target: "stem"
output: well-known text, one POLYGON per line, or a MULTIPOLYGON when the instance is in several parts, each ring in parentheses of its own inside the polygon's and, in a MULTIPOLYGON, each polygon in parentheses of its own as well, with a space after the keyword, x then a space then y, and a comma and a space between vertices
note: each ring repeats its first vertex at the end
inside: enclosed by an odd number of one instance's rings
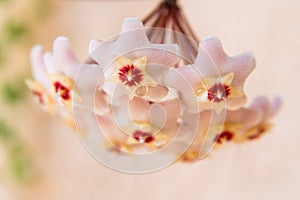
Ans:
POLYGON ((164 3, 168 6, 177 6, 177 0, 164 0, 164 3))

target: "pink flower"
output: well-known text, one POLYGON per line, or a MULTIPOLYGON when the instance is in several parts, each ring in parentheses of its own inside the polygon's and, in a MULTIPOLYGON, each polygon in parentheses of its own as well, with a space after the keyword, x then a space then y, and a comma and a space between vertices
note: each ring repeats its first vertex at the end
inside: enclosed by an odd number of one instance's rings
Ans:
MULTIPOLYGON (((70 44, 67 38, 63 37, 58 37, 53 44, 53 52, 45 52, 41 46, 35 46, 32 50, 30 55, 31 59, 33 75, 34 80, 29 79, 25 82, 43 108, 53 113, 58 113, 69 123, 73 124, 72 109, 72 101, 75 105, 77 101, 80 105, 83 101, 88 107, 91 102, 84 102, 85 101, 91 98, 84 95, 89 93, 80 91, 88 91, 87 90, 89 86, 88 81, 80 81, 87 84, 75 86, 75 80, 79 71, 89 76, 86 77, 92 85, 99 77, 95 77, 95 79, 91 81, 92 75, 96 72, 97 65, 93 64, 88 65, 84 64, 85 65, 80 64, 71 48, 70 44), (79 90, 82 96, 77 95, 79 90)), ((102 96, 96 95, 100 101, 103 97, 102 96)))
POLYGON ((226 114, 225 122, 222 126, 222 131, 216 135, 211 137, 219 145, 229 141, 244 142, 255 139, 259 137, 268 131, 269 131, 272 126, 269 120, 278 112, 281 107, 282 103, 282 99, 280 97, 276 97, 272 102, 265 97, 257 97, 254 101, 249 107, 245 108, 240 108, 237 110, 232 111, 228 110, 226 114))
POLYGON ((159 83, 155 79, 155 74, 149 74, 148 69, 148 65, 157 65, 167 67, 172 67, 178 62, 179 56, 178 58, 179 49, 176 44, 151 44, 148 39, 141 21, 135 18, 125 18, 123 22, 120 34, 114 42, 103 42, 95 40, 91 40, 90 51, 90 58, 100 65, 103 70, 105 81, 102 88, 109 94, 113 96, 112 92, 115 86, 120 83, 123 84, 130 94, 131 99, 136 95, 148 100, 157 100, 157 96, 153 96, 152 94, 165 93, 166 88, 159 86, 159 83), (152 92, 150 92, 148 87, 151 87, 152 92))
POLYGON ((81 66, 77 60, 69 44, 68 39, 63 37, 59 37, 54 41, 53 48, 53 53, 49 52, 44 53, 42 46, 37 46, 32 49, 31 54, 31 60, 34 79, 46 88, 45 89, 49 91, 53 90, 53 92, 57 97, 67 101, 71 98, 64 98, 64 96, 71 96, 70 90, 73 90, 74 80, 78 71, 81 66))
MULTIPOLYGON (((180 57, 180 50, 177 44, 150 44, 141 21, 135 18, 126 18, 123 22, 120 35, 112 42, 104 42, 97 40, 92 40, 89 48, 89 57, 83 64, 78 61, 67 38, 59 37, 54 41, 53 52, 44 52, 41 46, 33 47, 31 54, 31 61, 34 80, 26 80, 26 84, 31 90, 35 98, 42 106, 46 110, 52 113, 57 113, 66 121, 74 127, 76 121, 77 129, 87 137, 82 137, 85 144, 90 145, 93 152, 99 156, 103 149, 119 153, 162 152, 184 161, 195 161, 203 158, 208 155, 215 145, 219 146, 229 141, 242 142, 252 140, 259 137, 271 128, 270 118, 280 109, 282 101, 278 98, 271 102, 265 97, 258 98, 248 107, 243 107, 246 102, 246 96, 243 89, 245 81, 256 65, 252 52, 230 57, 225 53, 219 40, 214 37, 205 38, 200 42, 197 56, 194 63, 187 65, 183 64, 184 57, 180 57)), ((185 56, 190 52, 184 52, 185 56)))
POLYGON ((272 102, 265 97, 257 97, 254 101, 249 107, 245 108, 240 108, 236 110, 227 110, 224 121, 220 123, 211 119, 214 114, 213 110, 207 110, 200 113, 200 117, 197 135, 188 150, 182 155, 181 160, 191 162, 199 160, 204 158, 212 151, 214 147, 219 147, 229 142, 234 142, 241 143, 250 141, 256 139, 260 137, 264 134, 271 129, 272 125, 270 121, 273 116, 279 111, 282 105, 282 100, 280 97, 276 97, 272 102))
MULTIPOLYGON (((200 43, 197 57, 194 64, 180 67, 175 70, 184 77, 190 84, 199 103, 200 110, 213 109, 219 112, 226 106, 226 108, 232 110, 237 109, 244 105, 246 101, 246 97, 243 90, 244 83, 249 74, 252 72, 255 66, 255 60, 251 52, 232 57, 227 56, 223 49, 220 41, 214 37, 209 37, 202 40, 200 43)), ((180 88, 178 79, 174 79, 173 73, 170 73, 174 69, 170 69, 169 72, 166 72, 164 78, 164 82, 173 85, 177 85, 177 88, 180 88)), ((185 95, 189 98, 188 102, 192 102, 190 95, 185 95)), ((186 93, 182 89, 181 93, 186 93)))

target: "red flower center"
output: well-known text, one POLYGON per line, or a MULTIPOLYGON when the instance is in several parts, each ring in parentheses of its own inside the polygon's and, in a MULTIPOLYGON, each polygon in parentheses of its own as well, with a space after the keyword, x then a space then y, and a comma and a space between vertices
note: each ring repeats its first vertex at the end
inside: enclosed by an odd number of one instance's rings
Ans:
POLYGON ((151 133, 145 132, 138 130, 133 133, 133 138, 139 142, 142 143, 149 143, 153 141, 154 139, 154 138, 151 133))
POLYGON ((44 105, 44 103, 43 94, 41 92, 37 91, 32 91, 33 94, 35 98, 40 104, 44 105))
POLYGON ((233 137, 233 133, 229 131, 223 131, 222 133, 216 136, 215 141, 216 142, 220 144, 222 144, 224 140, 225 141, 230 141, 233 137))
POLYGON ((130 66, 129 64, 119 69, 119 78, 126 86, 130 86, 129 87, 138 85, 142 81, 143 75, 141 70, 137 68, 132 64, 130 66))
POLYGON ((229 96, 230 92, 230 87, 224 84, 220 83, 217 83, 212 86, 212 87, 208 89, 208 99, 213 102, 218 102, 216 103, 223 101, 229 96))
POLYGON ((55 83, 54 81, 54 86, 55 92, 57 95, 58 93, 60 97, 64 100, 70 100, 71 98, 70 92, 69 88, 68 88, 59 82, 57 80, 55 83))

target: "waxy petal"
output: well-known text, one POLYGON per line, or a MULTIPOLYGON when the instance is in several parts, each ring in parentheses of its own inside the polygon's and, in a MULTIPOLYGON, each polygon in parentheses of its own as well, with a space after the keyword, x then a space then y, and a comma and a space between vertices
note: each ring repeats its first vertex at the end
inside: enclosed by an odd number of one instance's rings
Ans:
POLYGON ((36 81, 41 83, 44 87, 49 89, 51 84, 46 74, 46 68, 43 61, 43 50, 42 46, 36 45, 38 46, 33 47, 31 51, 30 56, 32 66, 33 76, 36 81))
POLYGON ((198 55, 195 62, 195 66, 204 77, 209 77, 213 76, 218 77, 233 72, 235 75, 232 84, 235 87, 241 88, 245 80, 248 76, 254 69, 256 64, 253 54, 249 52, 233 57, 229 57, 224 51, 220 40, 214 37, 207 37, 201 41, 199 46, 198 55))
POLYGON ((121 47, 125 49, 130 50, 144 46, 150 44, 149 40, 144 30, 144 28, 142 22, 137 18, 129 18, 129 17, 124 19, 121 28, 121 33, 117 40, 117 42, 121 47))
POLYGON ((149 63, 156 63, 161 64, 167 66, 172 66, 178 62, 179 47, 175 44, 151 44, 148 39, 141 21, 136 18, 125 18, 123 22, 120 34, 115 42, 102 42, 101 44, 98 42, 93 42, 93 47, 93 51, 90 51, 90 55, 93 60, 105 67, 113 61, 115 56, 137 57, 146 56, 149 63))
MULTIPOLYGON (((203 110, 213 108, 219 112, 223 109, 226 101, 226 108, 233 110, 240 108, 245 104, 246 98, 243 90, 243 86, 246 78, 253 70, 255 66, 255 61, 253 56, 250 52, 233 57, 229 57, 224 51, 221 43, 216 37, 209 37, 203 39, 200 43, 197 57, 194 64, 177 68, 177 72, 183 76, 187 80, 194 90, 199 102, 200 110, 203 110), (224 84, 224 89, 221 89, 220 84, 224 84), (206 102, 210 102, 211 106, 206 102)), ((167 79, 174 83, 179 80, 168 78, 167 79)), ((171 75, 163 75, 167 77, 171 75)))
POLYGON ((75 79, 80 68, 80 65, 78 59, 77 59, 75 54, 72 49, 70 44, 68 38, 64 37, 59 37, 57 38, 56 38, 53 44, 53 54, 55 62, 55 63, 59 68, 59 69, 72 79, 75 79))
POLYGON ((135 97, 130 101, 129 102, 129 109, 128 111, 131 118, 134 122, 143 124, 146 123, 150 123, 150 118, 149 114, 150 104, 142 98, 135 97))
POLYGON ((272 101, 270 101, 267 97, 261 96, 262 97, 257 97, 252 103, 250 106, 250 109, 257 110, 255 111, 261 112, 262 116, 262 120, 266 120, 272 117, 278 112, 282 105, 282 101, 281 97, 277 97, 272 101))
POLYGON ((102 41, 94 39, 90 41, 89 49, 88 50, 89 54, 91 54, 98 46, 102 44, 102 41))

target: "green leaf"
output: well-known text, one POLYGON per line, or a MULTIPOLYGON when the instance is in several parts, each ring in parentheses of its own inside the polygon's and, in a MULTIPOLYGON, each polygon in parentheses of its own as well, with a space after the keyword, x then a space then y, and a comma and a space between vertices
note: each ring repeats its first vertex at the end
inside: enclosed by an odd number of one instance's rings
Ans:
POLYGON ((24 150, 20 144, 16 143, 10 151, 10 168, 12 175, 20 181, 24 181, 30 178, 31 172, 31 165, 28 157, 25 155, 24 150))
MULTIPOLYGON (((4 55, 3 47, 0 45, 0 69, 1 67, 2 62, 3 63, 5 58, 4 55)), ((1 1, 2 0, 0 0, 0 1, 1 1)))
POLYGON ((6 140, 11 136, 12 132, 12 131, 7 125, 4 121, 0 120, 0 139, 2 140, 6 140))
POLYGON ((9 83, 5 83, 2 87, 1 89, 2 97, 7 103, 15 103, 23 99, 27 91, 24 84, 19 82, 18 82, 14 84, 9 83))
POLYGON ((0 0, 0 3, 6 3, 12 0, 0 0))
POLYGON ((19 40, 24 37, 28 30, 26 26, 27 25, 21 22, 9 21, 8 21, 6 25, 4 30, 6 34, 7 40, 13 42, 19 40))
POLYGON ((28 156, 21 141, 15 133, 5 122, 0 119, 0 142, 4 145, 0 145, 7 149, 8 157, 9 169, 8 169, 11 173, 11 175, 19 181, 24 181, 28 180, 32 177, 33 173, 32 168, 32 164, 29 157, 28 156))

